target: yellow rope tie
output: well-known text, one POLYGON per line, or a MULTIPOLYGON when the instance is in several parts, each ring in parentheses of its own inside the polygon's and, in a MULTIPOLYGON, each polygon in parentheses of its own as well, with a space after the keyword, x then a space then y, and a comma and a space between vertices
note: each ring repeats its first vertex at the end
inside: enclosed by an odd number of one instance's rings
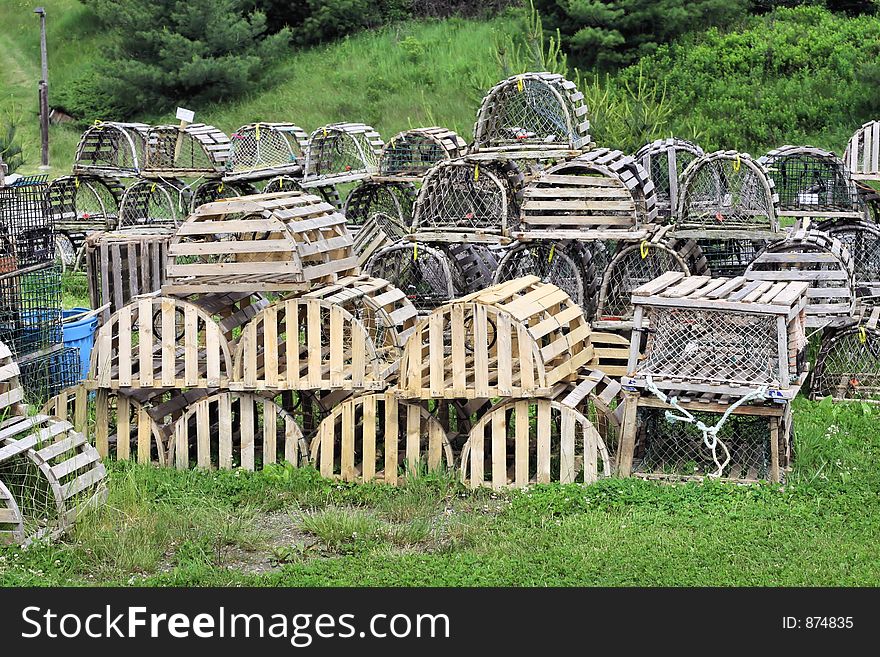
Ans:
POLYGON ((641 258, 644 259, 649 255, 650 244, 647 240, 643 240, 640 245, 640 250, 641 258))
POLYGON ((78 189, 79 189, 80 185, 80 181, 78 176, 76 176, 75 179, 75 188, 78 189))
POLYGON ((260 123, 255 124, 255 140, 260 142, 261 136, 260 123))
POLYGON ((225 183, 221 182, 218 188, 218 194, 222 193, 224 189, 224 184, 225 183))
POLYGON ((323 133, 322 137, 326 139, 328 135, 328 131, 325 126, 325 128, 322 129, 323 133))
POLYGON ((740 153, 736 153, 736 158, 733 164, 733 168, 734 172, 739 172, 741 164, 740 153))
POLYGON ((551 247, 548 258, 548 263, 552 261, 554 256, 555 250, 555 242, 551 247))
POLYGON ((156 190, 157 185, 154 181, 151 186, 151 191, 150 189, 151 194, 155 192, 156 190))
POLYGON ((864 345, 867 341, 867 335, 866 330, 864 326, 860 326, 859 329, 859 341, 864 345))
POLYGON ((414 243, 413 252, 413 260, 416 261, 418 257, 418 247, 417 243, 414 243))
POLYGON ((524 80, 522 75, 519 75, 517 79, 517 88, 519 93, 522 93, 524 90, 524 80))

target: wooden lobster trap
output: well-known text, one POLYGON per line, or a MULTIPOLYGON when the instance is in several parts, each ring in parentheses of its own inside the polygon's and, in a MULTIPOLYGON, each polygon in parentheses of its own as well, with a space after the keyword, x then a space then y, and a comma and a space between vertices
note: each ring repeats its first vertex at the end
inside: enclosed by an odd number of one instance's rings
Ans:
POLYGON ((405 181, 415 183, 420 182, 427 171, 441 161, 456 159, 465 155, 467 148, 465 141, 455 132, 441 127, 430 127, 428 128, 418 128, 400 132, 384 145, 379 156, 379 169, 377 179, 384 180, 405 181))
POLYGON ((86 130, 81 137, 75 153, 73 169, 73 175, 87 175, 117 177, 122 178, 139 176, 144 166, 147 138, 150 127, 146 124, 136 123, 98 122, 86 130))
POLYGON ((816 225, 816 230, 826 233, 843 243, 846 247, 853 261, 856 292, 857 297, 876 296, 880 290, 880 226, 873 222, 862 218, 856 219, 845 218, 841 219, 830 219, 816 225))
POLYGON ((553 385, 574 379, 578 369, 593 358, 589 327, 580 308, 559 288, 529 276, 498 284, 440 307, 419 323, 407 341, 400 366, 399 388, 402 396, 409 399, 467 399, 501 397, 529 397, 546 395, 553 385))
POLYGON ((501 159, 546 159, 571 157, 592 146, 589 131, 588 109, 575 84, 558 74, 544 72, 518 74, 500 82, 490 89, 484 98, 479 109, 474 130, 475 138, 470 150, 471 154, 501 159))
POLYGON ((317 284, 330 283, 357 272, 357 257, 353 250, 353 240, 345 226, 345 220, 332 206, 309 194, 291 192, 275 194, 248 196, 206 204, 197 209, 178 229, 168 251, 167 281, 162 291, 167 294, 213 293, 218 292, 304 291, 317 284))
POLYGON ((266 123, 258 122, 243 126, 230 135, 230 143, 228 167, 224 177, 225 181, 246 180, 259 180, 281 175, 288 175, 301 178, 305 164, 305 155, 308 145, 308 134, 301 128, 291 123, 266 123))
POLYGON ((758 160, 765 168, 774 182, 774 187, 779 198, 778 216, 784 217, 824 219, 843 218, 860 219, 863 215, 858 193, 849 172, 840 158, 832 152, 814 147, 785 145, 769 152, 758 160))
POLYGON ((846 166, 854 180, 867 181, 880 181, 880 121, 875 120, 863 124, 853 135, 849 141, 843 158, 846 166))
POLYGON ((424 406, 416 401, 402 401, 393 391, 382 393, 370 393, 354 397, 336 406, 322 422, 311 444, 311 460, 324 477, 359 482, 380 481, 389 484, 398 484, 409 475, 416 474, 423 470, 434 471, 452 468, 453 454, 443 426, 424 406))
MULTIPOLYGON (((302 184, 302 178, 288 175, 280 175, 267 180, 262 190, 262 194, 273 194, 281 192, 305 192, 306 188, 302 184)), ((343 207, 343 202, 336 186, 332 184, 320 186, 310 186, 307 193, 317 195, 340 211, 343 207)))
POLYGON ((102 310, 99 316, 102 322, 106 322, 112 315, 135 297, 159 291, 164 281, 169 245, 173 235, 172 230, 157 228, 133 229, 116 232, 101 232, 90 235, 85 241, 85 254, 91 307, 102 310))
POLYGON ((799 226, 783 240, 769 244, 748 267, 744 275, 749 280, 773 283, 780 282, 799 281, 808 282, 806 316, 807 326, 812 328, 827 327, 851 323, 856 306, 855 267, 849 251, 843 242, 823 232, 799 226))
POLYGON ((319 288, 303 296, 284 299, 263 309, 245 326, 235 351, 233 376, 230 387, 240 390, 334 390, 381 389, 386 387, 397 368, 403 344, 414 328, 418 312, 401 291, 386 281, 363 276, 344 279, 338 284, 319 288))
POLYGON ((145 227, 175 227, 184 221, 191 205, 191 195, 189 189, 182 181, 170 177, 160 180, 139 180, 126 189, 120 202, 117 227, 122 228, 145 227))
POLYGON ((164 125, 150 127, 147 134, 145 157, 145 164, 139 175, 146 178, 185 177, 221 177, 225 173, 231 147, 229 137, 216 127, 198 123, 193 123, 185 126, 164 125))
POLYGON ((56 252, 65 268, 72 268, 76 263, 77 255, 87 235, 96 231, 112 230, 118 222, 120 202, 125 189, 119 179, 108 176, 99 177, 92 175, 73 175, 59 177, 51 182, 47 188, 49 211, 55 231, 56 252))
POLYGON ((363 180, 378 174, 379 156, 384 143, 378 132, 370 126, 359 123, 335 123, 318 128, 309 137, 306 153, 306 163, 302 184, 305 188, 363 180))
POLYGON ((411 182, 403 181, 376 181, 371 180, 362 182, 349 193, 345 201, 342 211, 350 228, 355 230, 376 213, 381 213, 390 217, 399 225, 401 234, 407 232, 412 223, 416 191, 415 187, 411 182))
POLYGON ((457 297, 453 272, 454 265, 441 249, 424 243, 399 240, 375 251, 364 267, 364 271, 371 276, 387 280, 401 290, 420 312, 429 312, 457 297))
POLYGON ((880 399, 880 320, 880 307, 865 308, 858 324, 833 328, 824 332, 810 382, 810 396, 814 399, 830 396, 837 401, 856 400, 877 403, 880 399))
POLYGON ((198 207, 204 204, 226 199, 258 194, 257 188, 247 181, 229 181, 218 179, 208 179, 198 185, 192 194, 189 209, 193 213, 198 207))
POLYGON ((732 238, 730 239, 701 239, 695 240, 707 262, 708 271, 714 276, 729 277, 742 276, 748 267, 757 256, 767 245, 767 241, 744 238, 732 238))
POLYGON ((358 266, 364 267, 376 252, 391 245, 405 236, 406 228, 398 223, 395 218, 382 212, 377 212, 364 221, 358 228, 357 232, 354 234, 353 247, 358 259, 358 266))
POLYGON ((178 298, 154 295, 138 297, 112 315, 98 330, 92 352, 89 378, 84 384, 90 389, 149 388, 175 389, 228 387, 232 367, 232 350, 220 326, 208 312, 196 305, 178 298))
POLYGON ((733 151, 720 151, 704 155, 694 160, 682 174, 674 226, 676 236, 700 239, 777 239, 781 236, 778 215, 778 197, 773 180, 763 165, 747 154, 733 151))
POLYGON ((413 208, 412 239, 430 242, 467 242, 508 243, 510 232, 518 217, 522 190, 522 174, 513 162, 476 161, 468 158, 440 162, 426 174, 413 208))
POLYGON ((634 157, 647 173, 655 188, 657 213, 658 219, 667 221, 676 212, 679 194, 680 179, 683 172, 691 162, 705 154, 701 147, 693 142, 672 137, 673 138, 659 139, 644 145, 637 152, 634 157))
POLYGON ((551 167, 525 186, 518 226, 510 232, 515 237, 522 240, 547 239, 607 240, 611 239, 638 240, 647 238, 655 228, 657 214, 654 188, 647 171, 631 157, 615 150, 598 148, 551 167))
POLYGON ((520 488, 535 484, 555 482, 566 483, 580 482, 589 484, 613 474, 613 455, 608 446, 609 441, 615 446, 620 423, 618 404, 620 397, 620 385, 600 372, 587 370, 578 384, 561 385, 547 398, 516 399, 512 398, 499 400, 474 425, 461 452, 460 475, 462 482, 473 488, 487 486, 497 490, 511 486, 520 488))

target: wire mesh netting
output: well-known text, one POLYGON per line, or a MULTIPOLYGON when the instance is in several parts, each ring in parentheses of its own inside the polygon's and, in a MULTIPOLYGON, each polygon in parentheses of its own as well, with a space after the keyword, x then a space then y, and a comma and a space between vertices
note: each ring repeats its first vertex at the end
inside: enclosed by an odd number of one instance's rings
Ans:
POLYGON ((704 154, 701 148, 695 144, 685 140, 670 138, 655 141, 645 145, 634 156, 648 172, 651 180, 654 184, 657 201, 658 217, 669 218, 677 208, 679 181, 683 172, 691 162, 704 154))
POLYGON ((343 207, 338 190, 335 185, 330 185, 315 187, 311 187, 307 189, 303 188, 300 178, 284 175, 273 177, 268 181, 262 191, 264 194, 283 192, 304 192, 318 196, 338 209, 343 207))
POLYGON ((0 273, 50 261, 54 256, 54 232, 52 216, 49 211, 46 176, 37 176, 21 179, 12 185, 0 187, 0 273))
MULTIPOLYGON (((716 473, 719 469, 712 452, 703 441, 702 432, 692 423, 667 421, 663 409, 639 408, 638 431, 633 473, 658 476, 704 476, 716 473)), ((770 423, 775 421, 762 416, 730 415, 718 433, 719 444, 714 453, 721 465, 726 459, 725 446, 731 460, 721 473, 722 477, 738 480, 755 480, 771 478, 771 436, 770 423)), ((694 416, 708 426, 714 426, 720 418, 720 414, 694 411, 694 416)), ((777 439, 783 444, 784 438, 780 430, 777 439)), ((780 455, 786 452, 780 443, 780 455)))
POLYGON ((119 228, 149 225, 166 225, 175 226, 184 219, 190 206, 190 193, 180 181, 170 179, 158 181, 140 180, 127 189, 120 206, 119 228))
POLYGON ((678 228, 718 230, 729 230, 758 229, 768 231, 777 231, 775 200, 769 179, 760 167, 748 157, 740 154, 719 156, 712 154, 696 160, 683 178, 677 223, 678 228))
POLYGON ((21 382, 28 402, 36 406, 41 406, 64 389, 77 384, 81 377, 81 362, 78 348, 67 347, 61 350, 20 364, 21 374, 21 382))
POLYGON ((51 527, 59 517, 59 507, 49 481, 40 470, 37 457, 32 450, 11 457, 0 462, 0 482, 3 482, 17 505, 21 516, 23 527, 23 537, 30 537, 51 527))
POLYGON ((689 273, 685 264, 679 255, 663 245, 647 244, 630 244, 617 253, 604 273, 600 295, 598 313, 600 318, 611 319, 624 319, 632 317, 633 309, 631 302, 632 291, 668 271, 678 271, 689 273))
POLYGON ((155 126, 150 129, 147 140, 145 169, 152 171, 175 171, 198 172, 204 175, 218 175, 224 172, 228 158, 229 139, 217 129, 199 124, 192 124, 182 131, 176 126, 155 126))
POLYGON ((412 222, 413 205, 416 197, 416 191, 412 183, 396 182, 376 182, 368 181, 360 184, 351 191, 346 199, 343 211, 347 224, 361 225, 370 217, 378 213, 394 218, 397 223, 408 228, 412 222))
POLYGON ((428 175, 418 197, 413 225, 415 231, 437 230, 452 231, 479 231, 499 233, 515 220, 518 210, 512 201, 504 176, 487 165, 474 162, 456 161, 436 166, 428 175))
POLYGON ((535 145, 580 147, 582 136, 578 130, 578 117, 564 90, 540 77, 518 76, 496 86, 483 101, 477 121, 476 142, 480 148, 510 145, 535 145))
POLYGON ((811 379, 811 392, 814 397, 831 396, 836 399, 880 399, 880 334, 877 330, 852 327, 835 332, 824 335, 816 362, 816 367, 811 379))
POLYGON ((665 307, 650 307, 648 314, 650 325, 644 359, 637 365, 637 373, 663 379, 681 379, 744 385, 780 384, 776 316, 665 307))
POLYGON ((877 288, 880 284, 880 227, 868 221, 847 219, 840 221, 824 222, 818 225, 817 229, 827 233, 841 241, 845 244, 852 258, 855 272, 856 285, 860 287, 877 288))
POLYGON ((858 211, 858 198, 856 190, 841 160, 829 152, 806 147, 783 147, 767 154, 759 160, 766 168, 775 185, 775 190, 778 195, 780 209, 788 211, 807 211, 819 213, 823 211, 842 212, 858 211))
POLYGON ((765 241, 760 241, 744 239, 721 239, 715 240, 699 239, 698 243, 707 261, 708 269, 712 276, 721 277, 729 277, 742 276, 749 265, 766 245, 765 241))
POLYGON ((395 244, 374 254, 365 267, 366 274, 387 280, 401 290, 419 310, 430 310, 443 304, 455 297, 454 283, 449 262, 445 254, 441 251, 421 243, 395 244))
POLYGON ((48 265, 29 270, 7 273, 0 273, 0 342, 4 343, 19 357, 50 347, 60 342, 62 337, 61 324, 62 313, 61 278, 61 269, 56 265, 48 265))
POLYGON ((397 135, 385 145, 380 156, 379 171, 381 176, 420 177, 438 162, 460 156, 467 145, 455 132, 435 128, 410 130, 397 135))
POLYGON ((124 190, 120 182, 112 178, 101 178, 89 176, 66 176, 56 179, 50 183, 47 190, 49 209, 52 219, 58 229, 64 223, 64 229, 72 230, 78 222, 84 223, 84 229, 102 224, 108 227, 114 226, 118 217, 119 203, 124 190))
POLYGON ((359 174, 372 174, 378 171, 378 154, 366 133, 362 131, 328 126, 313 133, 310 138, 307 159, 306 178, 311 179, 333 176, 353 176, 359 174))
POLYGON ((290 124, 257 124, 243 126, 230 135, 231 144, 230 149, 229 172, 232 176, 269 171, 277 171, 300 172, 305 164, 303 146, 308 137, 302 129, 290 124))

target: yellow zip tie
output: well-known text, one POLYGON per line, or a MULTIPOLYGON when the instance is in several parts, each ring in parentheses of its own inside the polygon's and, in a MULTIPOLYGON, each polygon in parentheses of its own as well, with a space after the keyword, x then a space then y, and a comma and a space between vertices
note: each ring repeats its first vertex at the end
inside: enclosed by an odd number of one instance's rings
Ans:
POLYGON ((741 162, 739 153, 736 153, 736 158, 734 162, 733 167, 734 172, 738 172, 740 168, 741 162))
POLYGON ((859 329, 859 338, 860 342, 864 344, 865 343, 867 342, 867 337, 866 330, 864 326, 860 326, 859 329))
POLYGON ((79 189, 80 185, 80 181, 78 176, 76 176, 75 179, 75 188, 78 189, 79 189))
POLYGON ((255 140, 258 141, 261 139, 260 124, 261 123, 257 123, 255 126, 255 140))
POLYGON ((479 177, 479 164, 475 164, 474 171, 474 182, 478 181, 479 177))
POLYGON ((154 181, 151 186, 151 194, 155 192, 156 190, 156 184, 154 181))
POLYGON ((322 129, 323 131, 323 138, 325 138, 328 136, 328 132, 326 128, 326 127, 322 129))
POLYGON ((522 93, 524 90, 524 80, 522 75, 519 75, 517 79, 517 88, 519 93, 522 93))
POLYGON ((417 243, 414 243, 413 254, 413 260, 416 261, 418 256, 417 243))
POLYGON ((650 246, 648 240, 643 240, 640 245, 640 250, 641 258, 644 259, 649 255, 649 248, 650 246))
POLYGON ((224 184, 222 181, 218 188, 218 193, 222 193, 224 188, 224 184))
POLYGON ((551 249, 548 258, 548 264, 550 261, 551 263, 554 256, 555 250, 555 242, 551 247, 551 249))

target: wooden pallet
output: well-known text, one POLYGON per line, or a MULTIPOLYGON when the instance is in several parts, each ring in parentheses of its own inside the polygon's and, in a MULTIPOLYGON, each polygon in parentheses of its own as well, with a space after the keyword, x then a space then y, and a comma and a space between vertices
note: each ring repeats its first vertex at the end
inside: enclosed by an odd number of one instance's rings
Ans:
POLYGON ((398 289, 381 279, 361 277, 344 280, 339 285, 319 289, 302 297, 285 299, 265 308, 248 323, 235 350, 233 375, 230 385, 233 389, 256 390, 332 390, 381 389, 387 386, 397 367, 402 345, 413 331, 417 314, 415 309, 398 289))
POLYGON ((215 388, 228 386, 232 366, 231 349, 219 326, 210 315, 194 304, 173 297, 152 296, 137 298, 114 314, 98 331, 91 357, 90 373, 86 384, 90 389, 149 388, 215 388))
POLYGON ((539 72, 512 76, 492 87, 483 99, 477 115, 471 152, 476 153, 491 148, 515 146, 518 150, 532 153, 552 150, 575 151, 589 148, 591 141, 589 131, 588 108, 584 102, 584 97, 574 83, 555 73, 539 72), (551 125, 554 133, 548 134, 551 125), (548 116, 552 118, 548 125, 548 116))
POLYGON ((494 406, 474 426, 461 454, 460 474, 462 482, 473 488, 488 486, 496 490, 508 487, 522 488, 532 484, 553 482, 570 483, 577 481, 589 484, 612 474, 611 459, 602 437, 589 419, 576 409, 554 399, 505 399, 494 406))
POLYGON ((339 405, 323 420, 311 446, 311 460, 324 477, 358 482, 381 481, 388 484, 399 484, 409 473, 416 473, 426 467, 429 471, 452 467, 453 456, 446 434, 440 422, 418 403, 399 400, 395 392, 371 393, 352 398, 339 405))
POLYGON ((147 136, 144 167, 140 173, 144 178, 183 177, 222 177, 226 170, 231 148, 229 137, 216 127, 198 123, 192 123, 184 127, 172 125, 150 126, 147 136))
POLYGON ((305 170, 301 185, 306 188, 316 186, 333 185, 367 179, 377 174, 380 153, 384 143, 378 132, 370 126, 359 123, 335 123, 322 126, 310 134, 306 151, 305 170))
POLYGON ((243 125, 230 135, 230 150, 227 170, 223 177, 224 181, 255 180, 263 180, 281 175, 302 176, 308 144, 308 133, 295 124, 279 122, 271 123, 260 122, 243 125))
POLYGON ((759 253, 744 274, 746 279, 770 283, 796 281, 808 283, 806 316, 807 326, 813 328, 851 323, 856 306, 855 266, 851 255, 843 242, 823 232, 800 226, 788 235, 786 239, 772 243, 759 253))
POLYGON ((83 174, 99 176, 124 177, 139 176, 144 165, 147 136, 149 129, 149 125, 137 123, 99 122, 86 130, 81 137, 74 156, 73 174, 83 174))
POLYGON ((85 250, 90 302, 93 308, 105 308, 98 316, 103 323, 109 320, 110 316, 134 298, 141 295, 159 291, 164 281, 169 247, 173 234, 170 230, 151 229, 146 233, 138 231, 102 232, 87 237, 85 250))
POLYGON ((716 393, 742 397, 760 386, 768 386, 767 394, 777 399, 792 399, 797 393, 807 372, 801 366, 799 356, 806 346, 804 327, 808 283, 789 281, 774 282, 750 281, 742 276, 731 279, 702 276, 685 277, 682 272, 668 272, 633 291, 632 301, 635 307, 633 334, 624 385, 633 388, 646 388, 650 379, 658 389, 716 393), (642 333, 648 330, 647 344, 642 352, 642 333))
POLYGON ((560 289, 530 276, 495 285, 477 293, 458 299, 435 310, 419 324, 407 341, 400 367, 400 389, 403 396, 410 399, 461 399, 541 396, 556 384, 573 378, 578 369, 593 359, 589 327, 580 308, 560 289))
POLYGON ((164 294, 189 294, 193 293, 306 291, 315 285, 332 283, 340 278, 357 273, 357 258, 353 249, 353 240, 345 225, 345 218, 330 205, 309 194, 290 192, 274 194, 248 196, 202 205, 180 226, 168 250, 170 260, 166 270, 167 282, 162 288, 164 294))
POLYGON ((292 416, 271 399, 254 393, 223 391, 202 399, 191 405, 175 424, 173 431, 173 444, 169 458, 178 470, 195 467, 209 469, 231 469, 235 467, 251 471, 268 464, 287 462, 297 467, 307 453, 301 430, 292 416))
POLYGON ((441 127, 428 127, 411 129, 398 133, 382 147, 379 157, 379 173, 374 179, 399 181, 420 182, 427 171, 438 162, 457 158, 465 155, 467 148, 465 141, 455 132, 441 127))
POLYGON ((853 134, 848 143, 843 159, 854 180, 880 180, 880 121, 874 120, 864 124, 853 134))
POLYGON ((524 188, 519 225, 511 234, 520 240, 543 239, 621 239, 625 240, 644 239, 652 233, 657 216, 655 190, 647 171, 631 157, 615 150, 598 148, 551 167, 528 184, 524 188))

